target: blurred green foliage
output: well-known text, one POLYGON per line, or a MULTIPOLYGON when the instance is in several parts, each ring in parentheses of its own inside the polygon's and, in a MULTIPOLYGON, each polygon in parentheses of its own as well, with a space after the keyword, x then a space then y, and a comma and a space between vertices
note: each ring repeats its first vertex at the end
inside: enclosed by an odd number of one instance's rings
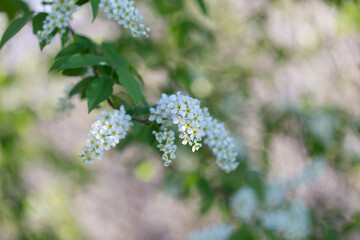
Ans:
MULTIPOLYGON (((266 75, 265 79, 271 81, 272 75, 257 70, 258 66, 253 66, 247 62, 226 62, 218 59, 219 51, 219 37, 215 34, 209 21, 213 13, 205 1, 161 0, 154 0, 146 4, 160 20, 163 26, 161 38, 135 39, 126 31, 114 44, 97 46, 87 37, 75 35, 71 42, 59 52, 51 69, 57 69, 67 76, 83 76, 89 65, 101 76, 110 76, 115 83, 95 82, 108 90, 101 97, 95 94, 99 86, 90 87, 94 79, 84 78, 71 90, 70 96, 77 94, 89 101, 89 111, 108 98, 116 106, 124 104, 134 117, 148 114, 148 107, 140 89, 146 81, 146 76, 141 77, 133 66, 146 65, 149 69, 165 71, 168 80, 161 91, 168 94, 181 89, 206 103, 213 115, 226 122, 230 129, 235 129, 240 120, 231 115, 242 113, 251 100, 251 80, 253 76, 266 75), (199 97, 197 91, 200 85, 194 84, 203 78, 213 86, 210 94, 199 97), (130 96, 112 93, 114 83, 124 86, 130 96), (127 86, 119 77, 125 74, 130 79, 131 86, 127 86), (116 49, 116 55, 107 55, 105 46, 116 49), (114 65, 118 68, 125 66, 121 71, 112 71, 114 65), (98 64, 104 61, 104 55, 108 65, 98 64)), ((261 123, 261 145, 255 155, 260 159, 253 159, 243 143, 239 148, 241 165, 233 172, 225 174, 209 160, 213 158, 209 151, 199 150, 198 160, 188 168, 177 167, 182 163, 174 163, 174 167, 167 168, 163 189, 171 194, 182 199, 195 196, 200 197, 199 214, 203 215, 215 208, 221 209, 225 220, 233 223, 238 229, 230 239, 259 239, 261 235, 267 239, 282 239, 280 235, 267 229, 262 229, 259 223, 250 224, 240 223, 232 215, 229 204, 232 195, 242 186, 251 186, 262 199, 264 195, 267 175, 270 169, 269 150, 275 137, 279 135, 292 137, 302 143, 308 158, 323 157, 332 168, 346 178, 350 172, 359 167, 360 155, 348 149, 345 142, 345 135, 350 132, 359 138, 360 131, 360 117, 332 105, 313 106, 311 97, 304 96, 301 102, 262 103, 257 113, 261 123), (257 161, 260 166, 256 171, 251 167, 250 161, 257 161)), ((0 112, 0 129, 1 155, 0 182, 1 186, 0 215, 0 224, 6 225, 11 224, 16 230, 17 239, 64 239, 53 226, 46 226, 39 231, 33 231, 24 221, 27 210, 26 206, 29 194, 21 177, 21 171, 26 163, 22 160, 29 154, 26 149, 19 148, 18 142, 27 126, 31 125, 34 113, 25 108, 15 112, 0 112)), ((310 239, 347 239, 355 232, 359 232, 359 214, 355 213, 350 216, 344 216, 342 207, 328 209, 325 204, 327 199, 319 197, 317 206, 312 206, 312 221, 313 229, 310 239)), ((297 53, 276 44, 263 32, 249 47, 252 55, 272 55, 276 64, 283 64, 297 53)), ((346 27, 345 31, 359 30, 359 1, 328 0, 329 4, 334 4, 340 9, 339 25, 346 27)), ((61 172, 79 177, 76 181, 88 177, 88 173, 72 161, 61 161, 58 154, 41 148, 35 151, 41 151, 49 158, 47 162, 61 172)), ((133 133, 117 146, 120 150, 135 142, 155 148, 151 132, 157 126, 145 126, 139 123, 134 123, 133 133)), ((136 176, 145 183, 154 176, 154 165, 145 160, 134 166, 136 176)), ((9 19, 13 19, 20 9, 28 11, 27 7, 14 7, 19 1, 5 1, 0 11, 5 11, 9 19)), ((267 11, 260 11, 253 15, 246 24, 254 23, 260 30, 266 27, 267 11)), ((82 234, 69 214, 66 218, 75 239, 81 238, 82 234)), ((78 1, 79 5, 88 1, 78 1)))

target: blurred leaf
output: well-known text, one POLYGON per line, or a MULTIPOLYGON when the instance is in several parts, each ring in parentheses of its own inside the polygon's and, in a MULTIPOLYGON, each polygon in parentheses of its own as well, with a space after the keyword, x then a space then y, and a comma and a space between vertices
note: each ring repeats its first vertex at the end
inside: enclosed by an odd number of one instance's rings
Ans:
POLYGON ((99 3, 100 5, 100 0, 90 0, 92 9, 93 17, 92 21, 94 21, 98 13, 99 3))
POLYGON ((197 2, 202 12, 206 15, 207 15, 207 10, 204 0, 197 0, 197 2))
POLYGON ((69 94, 69 97, 71 97, 78 93, 83 91, 84 90, 88 87, 90 83, 96 79, 98 78, 96 77, 88 77, 83 79, 75 85, 72 89, 69 94))
POLYGON ((91 82, 86 90, 86 97, 88 101, 88 111, 89 113, 100 103, 106 100, 111 94, 113 90, 113 82, 110 78, 106 77, 99 77, 92 81, 91 82))
POLYGON ((5 12, 7 15, 10 21, 14 19, 19 12, 21 12, 25 13, 30 11, 28 6, 27 5, 27 4, 20 0, 1 0, 0 8, 0 12, 5 12))
POLYGON ((197 186, 200 193, 202 197, 201 208, 200 210, 201 214, 204 214, 209 211, 214 201, 214 195, 206 179, 199 177, 197 182, 197 186))
POLYGON ((254 239, 254 240, 256 239, 254 235, 246 228, 245 227, 244 225, 241 229, 239 229, 226 240, 238 240, 243 239, 250 240, 254 239))
POLYGON ((148 182, 154 177, 155 173, 155 167, 153 162, 149 161, 143 161, 136 167, 135 172, 136 178, 143 182, 148 182))
POLYGON ((27 12, 21 17, 11 22, 5 31, 0 41, 0 50, 4 45, 4 44, 19 32, 26 24, 31 18, 33 14, 33 12, 27 12))

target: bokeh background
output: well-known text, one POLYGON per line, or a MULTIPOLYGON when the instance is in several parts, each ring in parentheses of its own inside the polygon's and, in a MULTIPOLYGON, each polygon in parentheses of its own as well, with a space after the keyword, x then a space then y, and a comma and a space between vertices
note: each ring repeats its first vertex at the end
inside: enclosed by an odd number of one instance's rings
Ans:
MULTIPOLYGON (((29 24, 0 51, 0 239, 108 239, 175 240, 186 239, 190 232, 215 223, 227 222, 257 237, 252 239, 281 239, 285 236, 261 228, 257 221, 238 221, 229 204, 231 197, 241 187, 250 185, 261 197, 269 184, 291 182, 301 176, 303 181, 284 194, 286 199, 299 198, 309 207, 311 227, 305 239, 359 239, 360 209, 359 201, 360 193, 360 6, 358 1, 284 0, 206 0, 203 7, 194 0, 137 0, 136 4, 144 15, 146 25, 151 27, 150 39, 134 39, 102 13, 92 24, 91 6, 87 4, 78 9, 71 24, 76 32, 87 36, 99 43, 106 41, 115 41, 118 49, 139 71, 145 82, 144 91, 149 103, 155 104, 162 92, 171 93, 179 90, 200 99, 203 105, 209 107, 212 115, 223 121, 234 136, 239 154, 240 167, 228 175, 218 169, 212 156, 205 148, 195 155, 187 148, 181 148, 174 163, 168 168, 163 168, 160 154, 145 142, 146 135, 134 131, 117 149, 107 152, 102 160, 85 166, 78 156, 91 124, 101 112, 97 110, 88 115, 86 103, 77 98, 71 99, 76 107, 68 114, 55 112, 58 99, 64 96, 64 90, 80 79, 65 77, 47 71, 61 45, 59 39, 41 51, 29 24), (321 161, 321 165, 309 174, 304 172, 315 161, 321 161)), ((0 33, 2 34, 13 16, 0 11, 0 33)), ((41 1, 26 0, 30 7, 37 12, 42 11, 41 1)))

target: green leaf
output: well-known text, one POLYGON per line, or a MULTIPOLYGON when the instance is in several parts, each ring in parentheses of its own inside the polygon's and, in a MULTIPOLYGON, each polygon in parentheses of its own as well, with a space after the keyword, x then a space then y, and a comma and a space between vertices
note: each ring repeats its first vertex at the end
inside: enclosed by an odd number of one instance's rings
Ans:
POLYGON ((33 33, 36 34, 38 33, 36 32, 43 30, 43 23, 45 19, 48 15, 48 13, 47 13, 41 12, 43 13, 40 13, 34 16, 32 19, 33 33))
POLYGON ((66 63, 69 58, 70 57, 64 56, 66 57, 57 58, 50 68, 49 71, 52 71, 58 69, 63 65, 66 63))
POLYGON ((65 32, 65 33, 61 35, 61 42, 63 48, 69 40, 68 31, 65 32))
POLYGON ((201 214, 203 214, 209 211, 214 201, 214 195, 210 187, 210 186, 206 180, 206 179, 200 177, 198 180, 197 185, 199 191, 202 197, 201 209, 200 210, 201 214))
POLYGON ((76 55, 68 57, 64 57, 56 59, 56 60, 52 66, 51 65, 50 71, 55 70, 62 70, 72 68, 88 67, 98 63, 104 61, 104 58, 93 54, 85 54, 83 55, 76 55))
POLYGON ((207 15, 207 10, 204 0, 197 0, 197 2, 200 8, 204 14, 205 15, 207 15))
POLYGON ((91 3, 93 16, 93 20, 91 21, 94 21, 98 13, 99 3, 100 5, 100 0, 90 0, 91 3))
POLYGON ((125 69, 120 68, 120 69, 117 70, 117 73, 119 77, 120 84, 124 87, 126 91, 133 100, 136 106, 137 105, 138 105, 142 99, 142 94, 141 89, 139 84, 131 73, 125 69))
POLYGON ((130 63, 126 62, 128 61, 120 55, 116 53, 116 49, 115 48, 112 44, 104 43, 103 43, 101 47, 104 52, 104 58, 112 63, 112 65, 116 67, 117 68, 116 72, 119 78, 120 84, 124 87, 126 91, 134 102, 136 106, 137 105, 142 101, 143 97, 143 96, 140 85, 135 78, 131 73, 131 71, 135 71, 134 70, 130 63))
POLYGON ((14 19, 16 15, 20 12, 26 13, 30 11, 28 6, 27 5, 27 4, 20 0, 1 0, 0 8, 0 12, 5 12, 5 13, 8 17, 10 21, 14 19))
POLYGON ((90 1, 88 0, 77 0, 75 4, 80 6, 90 1))
POLYGON ((65 69, 62 74, 65 76, 80 76, 84 75, 87 71, 87 68, 85 67, 81 68, 77 68, 65 69))
POLYGON ((25 13, 24 16, 21 17, 11 22, 8 27, 5 31, 1 39, 0 44, 0 50, 4 45, 4 44, 20 31, 26 24, 31 18, 33 14, 33 12, 27 12, 29 13, 25 13))
POLYGON ((82 53, 87 50, 92 49, 93 49, 96 47, 94 43, 91 40, 84 36, 79 35, 75 35, 73 38, 73 42, 64 48, 56 55, 55 59, 66 56, 69 56, 77 54, 82 53))
POLYGON ((98 78, 91 82, 86 90, 86 97, 88 101, 88 111, 89 113, 100 103, 104 101, 111 95, 113 88, 113 83, 111 79, 107 77, 98 77, 98 78))
POLYGON ((75 85, 72 89, 69 94, 69 97, 71 97, 85 90, 89 85, 92 82, 99 77, 88 77, 83 79, 75 85))

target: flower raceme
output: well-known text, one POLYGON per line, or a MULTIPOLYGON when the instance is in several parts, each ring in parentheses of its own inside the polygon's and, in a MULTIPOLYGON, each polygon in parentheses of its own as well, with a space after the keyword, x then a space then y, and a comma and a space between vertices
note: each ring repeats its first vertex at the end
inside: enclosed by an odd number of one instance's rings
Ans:
POLYGON ((123 26, 125 29, 129 28, 131 32, 133 37, 148 36, 150 29, 145 27, 144 22, 144 16, 140 13, 139 9, 134 6, 134 0, 100 0, 99 8, 103 9, 109 19, 115 20, 118 24, 123 26))
MULTIPOLYGON (((150 108, 150 112, 149 121, 152 121, 162 125, 165 129, 169 127, 174 124, 178 126, 179 136, 182 140, 182 145, 191 145, 193 153, 203 146, 201 142, 204 137, 205 139, 205 143, 209 146, 216 157, 218 166, 227 172, 234 170, 239 164, 236 160, 237 154, 233 140, 229 135, 229 133, 225 128, 224 124, 211 117, 207 108, 200 108, 200 100, 179 93, 171 95, 162 94, 162 96, 154 108, 150 108)), ((164 165, 168 166, 175 157, 175 152, 176 148, 173 142, 171 142, 172 152, 168 152, 170 156, 170 161, 167 155, 163 155, 164 165)), ((157 141, 159 142, 158 148, 165 153, 163 141, 167 140, 164 138, 158 137, 158 135, 164 136, 167 132, 153 132, 157 141)))
POLYGON ((93 123, 90 130, 85 144, 83 148, 83 152, 79 156, 84 158, 84 163, 92 163, 95 157, 100 160, 103 154, 104 150, 108 150, 112 147, 114 147, 118 144, 120 140, 124 138, 132 125, 131 116, 126 114, 125 109, 122 105, 119 110, 115 110, 110 112, 103 110, 101 115, 95 123, 93 123))
POLYGON ((51 8, 51 12, 48 14, 43 22, 43 26, 42 30, 38 31, 37 35, 39 42, 44 42, 48 44, 52 42, 54 38, 53 34, 55 31, 59 31, 61 35, 66 34, 67 22, 72 19, 72 15, 76 10, 76 6, 73 0, 54 0, 51 8))

